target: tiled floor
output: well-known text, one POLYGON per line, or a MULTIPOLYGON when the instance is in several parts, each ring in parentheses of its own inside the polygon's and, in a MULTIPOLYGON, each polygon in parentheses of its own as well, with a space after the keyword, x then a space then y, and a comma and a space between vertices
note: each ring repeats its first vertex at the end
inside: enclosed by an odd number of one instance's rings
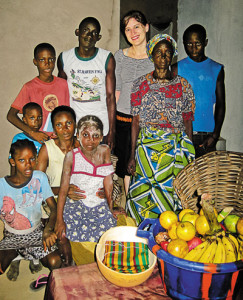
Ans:
POLYGON ((49 270, 48 269, 43 267, 43 269, 38 273, 32 274, 29 269, 29 262, 27 261, 22 260, 20 264, 20 273, 16 281, 9 281, 6 275, 6 273, 0 276, 0 299, 3 300, 43 300, 44 296, 45 288, 43 288, 37 291, 32 291, 29 287, 30 283, 38 278, 39 275, 44 274, 49 274, 49 270))

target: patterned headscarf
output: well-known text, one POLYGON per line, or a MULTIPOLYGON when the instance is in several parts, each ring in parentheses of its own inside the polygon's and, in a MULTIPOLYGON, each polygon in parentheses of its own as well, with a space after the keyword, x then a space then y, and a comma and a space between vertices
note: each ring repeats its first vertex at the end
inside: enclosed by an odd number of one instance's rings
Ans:
POLYGON ((163 40, 165 40, 169 41, 172 45, 174 51, 173 56, 173 57, 177 55, 178 55, 178 50, 176 41, 169 35, 165 34, 157 34, 148 42, 146 47, 147 49, 147 54, 150 60, 153 62, 152 53, 154 48, 157 43, 163 40))

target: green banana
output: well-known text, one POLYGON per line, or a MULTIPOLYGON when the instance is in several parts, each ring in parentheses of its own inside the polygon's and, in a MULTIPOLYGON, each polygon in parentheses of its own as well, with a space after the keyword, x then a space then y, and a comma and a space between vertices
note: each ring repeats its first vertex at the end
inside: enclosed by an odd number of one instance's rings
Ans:
POLYGON ((209 246, 200 258, 199 261, 199 262, 206 263, 212 263, 214 259, 217 247, 217 243, 215 239, 209 246))
POLYGON ((222 238, 222 242, 224 246, 226 253, 226 263, 233 262, 237 260, 237 258, 235 246, 233 242, 232 243, 231 239, 225 236, 223 237, 222 238))
POLYGON ((203 254, 205 250, 206 250, 209 245, 209 241, 207 240, 197 246, 189 252, 187 254, 184 258, 184 259, 192 261, 197 262, 203 254))

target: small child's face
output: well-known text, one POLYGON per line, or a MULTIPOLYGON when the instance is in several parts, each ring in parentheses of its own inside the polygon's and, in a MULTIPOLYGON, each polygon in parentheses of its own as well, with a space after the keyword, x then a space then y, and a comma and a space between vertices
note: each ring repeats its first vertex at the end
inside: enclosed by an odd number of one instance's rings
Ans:
POLYGON ((77 134, 77 137, 83 149, 89 152, 94 151, 98 146, 102 140, 103 136, 102 137, 101 131, 94 126, 89 126, 91 127, 87 127, 81 128, 77 134))
POLYGON ((16 172, 17 175, 25 181, 26 180, 31 177, 34 170, 36 166, 36 155, 33 151, 32 149, 26 147, 20 150, 17 150, 14 157, 10 159, 10 162, 12 166, 15 166, 16 172))
POLYGON ((34 108, 32 109, 27 109, 24 117, 23 118, 23 122, 30 127, 33 131, 38 132, 42 125, 42 111, 40 109, 34 108))
POLYGON ((44 77, 52 76, 53 71, 55 67, 55 62, 56 58, 54 54, 54 53, 47 49, 43 49, 45 50, 42 50, 37 53, 37 57, 33 59, 34 64, 37 66, 39 73, 40 76, 46 76, 44 77))
POLYGON ((196 32, 194 32, 189 34, 184 42, 184 44, 185 50, 188 56, 193 60, 199 62, 205 57, 205 48, 207 45, 207 40, 204 41, 200 36, 200 34, 196 32))
POLYGON ((99 35, 99 32, 97 27, 96 24, 95 24, 91 22, 87 22, 82 25, 80 29, 76 30, 76 34, 79 38, 79 46, 86 48, 94 48, 96 43, 97 42, 101 39, 101 35, 99 35))
POLYGON ((69 112, 60 112, 55 115, 53 124, 54 130, 59 139, 66 140, 71 139, 74 137, 75 129, 76 125, 74 120, 72 116, 69 112))

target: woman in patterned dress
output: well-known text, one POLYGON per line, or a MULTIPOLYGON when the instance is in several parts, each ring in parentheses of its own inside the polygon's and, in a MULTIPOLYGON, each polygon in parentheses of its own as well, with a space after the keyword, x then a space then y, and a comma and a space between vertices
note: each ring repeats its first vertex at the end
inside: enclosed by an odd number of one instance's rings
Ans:
POLYGON ((140 77, 134 81, 131 93, 131 114, 133 115, 132 128, 132 147, 130 159, 128 165, 128 171, 133 177, 129 188, 126 211, 135 219, 138 225, 144 218, 157 218, 163 211, 168 210, 175 211, 181 209, 181 203, 173 188, 173 180, 182 168, 183 168, 195 158, 195 151, 192 142, 192 123, 195 106, 195 101, 194 94, 190 85, 185 79, 179 76, 173 77, 171 70, 171 64, 173 56, 177 55, 177 45, 173 38, 165 34, 158 34, 151 39, 147 45, 147 52, 149 57, 154 64, 155 70, 147 74, 140 77))

